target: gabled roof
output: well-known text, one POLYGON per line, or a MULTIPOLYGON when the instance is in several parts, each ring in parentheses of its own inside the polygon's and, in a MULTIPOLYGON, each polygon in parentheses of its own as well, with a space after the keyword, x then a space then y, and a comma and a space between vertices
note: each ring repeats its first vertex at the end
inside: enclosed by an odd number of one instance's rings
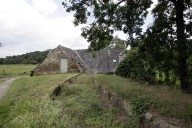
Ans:
POLYGON ((62 59, 68 59, 69 61, 69 66, 75 64, 78 68, 80 71, 84 71, 100 73, 112 73, 117 66, 121 58, 120 58, 123 52, 119 49, 106 48, 99 51, 94 52, 90 52, 87 50, 73 50, 69 48, 64 47, 60 45, 58 47, 50 51, 50 52, 47 57, 35 70, 36 74, 40 74, 42 73, 55 71, 55 72, 59 72, 59 67, 61 58, 62 59), (49 66, 53 65, 52 66, 52 67, 49 66))

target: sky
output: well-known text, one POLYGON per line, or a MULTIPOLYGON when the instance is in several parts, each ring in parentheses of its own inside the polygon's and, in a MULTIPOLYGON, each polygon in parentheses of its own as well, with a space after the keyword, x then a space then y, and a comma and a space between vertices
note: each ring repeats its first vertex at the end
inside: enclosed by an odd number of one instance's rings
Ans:
MULTIPOLYGON (((36 51, 42 51, 55 48, 59 45, 74 49, 86 49, 89 45, 83 37, 81 37, 81 30, 82 26, 75 27, 72 22, 73 20, 73 13, 66 13, 64 8, 62 7, 61 0, 0 0, 0 42, 2 43, 2 47, 0 47, 0 58, 3 58, 7 56, 24 54, 24 53, 36 51)), ((152 19, 152 15, 149 15, 144 26, 144 29, 150 23, 152 19)), ((121 32, 117 32, 116 35, 123 39, 126 39, 126 35, 122 34, 121 32)))

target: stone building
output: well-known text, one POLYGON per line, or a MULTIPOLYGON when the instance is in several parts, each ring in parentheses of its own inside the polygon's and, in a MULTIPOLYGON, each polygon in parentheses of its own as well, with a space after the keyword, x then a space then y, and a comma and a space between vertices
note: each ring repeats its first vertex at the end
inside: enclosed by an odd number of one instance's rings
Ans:
POLYGON ((113 73, 118 64, 122 58, 123 54, 122 50, 116 49, 107 48, 93 53, 94 52, 89 52, 86 50, 73 50, 59 45, 58 47, 50 51, 46 59, 33 70, 33 74, 35 75, 42 74, 57 73, 76 72, 83 72, 102 73, 113 73))

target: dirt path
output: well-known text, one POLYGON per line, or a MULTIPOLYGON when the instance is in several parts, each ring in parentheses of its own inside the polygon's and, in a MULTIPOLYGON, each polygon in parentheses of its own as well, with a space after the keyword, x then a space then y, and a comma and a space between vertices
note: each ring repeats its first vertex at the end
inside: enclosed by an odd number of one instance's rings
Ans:
POLYGON ((0 101, 6 93, 9 87, 13 81, 17 79, 18 78, 8 78, 8 79, 1 83, 0 84, 0 101))

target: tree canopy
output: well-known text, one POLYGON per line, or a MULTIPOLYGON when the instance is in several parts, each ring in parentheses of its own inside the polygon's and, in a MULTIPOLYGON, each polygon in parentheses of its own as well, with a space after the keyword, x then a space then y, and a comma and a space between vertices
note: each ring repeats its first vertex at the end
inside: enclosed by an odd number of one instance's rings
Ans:
POLYGON ((20 55, 10 56, 5 57, 7 58, 0 58, 0 64, 38 64, 40 63, 46 58, 49 51, 50 50, 45 50, 47 51, 41 51, 43 52, 37 51, 28 53, 20 55))
POLYGON ((141 27, 144 23, 144 19, 146 18, 148 12, 147 10, 153 2, 150 0, 143 0, 129 1, 123 0, 116 2, 104 0, 105 1, 97 0, 75 0, 71 1, 65 0, 63 3, 64 7, 66 7, 66 11, 69 12, 74 11, 74 18, 75 16, 74 23, 76 25, 88 23, 90 24, 88 25, 82 29, 82 36, 86 38, 90 44, 90 48, 97 50, 105 47, 109 45, 108 42, 112 40, 113 35, 114 31, 122 31, 130 36, 128 43, 130 44, 133 43, 134 37, 136 37, 140 35, 142 31, 141 27), (90 22, 90 19, 93 19, 93 22, 90 22))
POLYGON ((87 39, 90 44, 89 48, 94 50, 98 50, 108 46, 113 38, 114 31, 122 31, 128 35, 128 39, 125 43, 133 48, 135 47, 139 48, 138 52, 139 51, 144 53, 149 56, 144 58, 149 62, 158 65, 158 67, 167 67, 161 69, 167 71, 167 76, 169 73, 168 69, 172 66, 175 72, 179 77, 181 85, 181 89, 185 90, 189 88, 189 82, 187 68, 187 61, 191 54, 190 50, 191 46, 191 40, 192 34, 191 29, 192 23, 191 16, 192 4, 190 0, 159 0, 156 6, 153 8, 152 13, 154 17, 154 21, 152 25, 148 27, 147 31, 143 33, 141 28, 148 13, 148 9, 152 6, 152 0, 64 0, 63 4, 67 12, 74 12, 74 25, 84 24, 88 24, 86 27, 82 28, 82 36, 87 39))

